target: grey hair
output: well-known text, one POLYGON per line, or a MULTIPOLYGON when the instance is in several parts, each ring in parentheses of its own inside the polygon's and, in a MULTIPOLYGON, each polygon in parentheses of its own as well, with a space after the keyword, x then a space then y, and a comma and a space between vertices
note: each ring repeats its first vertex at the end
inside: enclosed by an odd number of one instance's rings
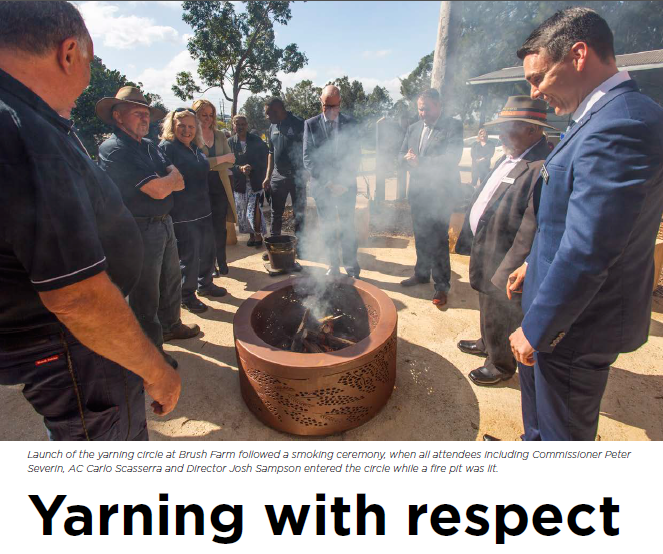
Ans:
POLYGON ((30 54, 39 56, 44 55, 60 46, 65 39, 76 38, 86 50, 90 51, 91 39, 84 21, 77 7, 68 2, 56 1, 0 1, 0 48, 20 51, 30 54))

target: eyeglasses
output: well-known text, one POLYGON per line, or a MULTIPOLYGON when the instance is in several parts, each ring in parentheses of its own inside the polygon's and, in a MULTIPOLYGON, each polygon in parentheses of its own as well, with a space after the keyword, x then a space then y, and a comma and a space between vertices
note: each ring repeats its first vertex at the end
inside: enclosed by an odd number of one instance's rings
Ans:
POLYGON ((340 106, 340 102, 339 104, 331 105, 323 103, 322 105, 323 109, 330 109, 339 108, 340 106))
POLYGON ((175 109, 173 112, 173 114, 178 113, 185 112, 185 111, 190 113, 194 115, 196 115, 196 112, 189 108, 183 108, 182 107, 175 109))

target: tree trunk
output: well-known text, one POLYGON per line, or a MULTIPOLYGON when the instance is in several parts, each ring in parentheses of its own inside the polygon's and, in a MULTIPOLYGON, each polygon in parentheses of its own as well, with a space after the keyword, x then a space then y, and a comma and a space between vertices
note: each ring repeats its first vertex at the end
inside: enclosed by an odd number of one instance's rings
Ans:
POLYGON ((452 104, 454 67, 457 55, 457 48, 460 36, 461 12, 461 3, 457 1, 442 1, 441 4, 437 38, 434 54, 433 66, 431 76, 431 87, 439 91, 442 98, 443 111, 448 115, 452 104))

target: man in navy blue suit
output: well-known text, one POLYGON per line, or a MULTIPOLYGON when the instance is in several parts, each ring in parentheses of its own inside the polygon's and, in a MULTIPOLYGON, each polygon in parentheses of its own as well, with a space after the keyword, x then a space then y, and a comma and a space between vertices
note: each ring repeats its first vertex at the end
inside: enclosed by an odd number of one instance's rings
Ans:
POLYGON ((525 440, 594 440, 597 431, 600 402, 606 386, 610 366, 620 353, 634 351, 648 339, 654 271, 653 252, 663 209, 663 109, 639 91, 627 72, 618 72, 615 59, 612 33, 605 20, 589 8, 570 8, 554 14, 532 33, 517 53, 524 62, 525 77, 531 85, 531 97, 545 99, 558 115, 571 114, 570 129, 547 158, 541 171, 542 185, 537 210, 537 232, 527 263, 510 276, 507 293, 517 292, 524 279, 522 304, 525 315, 522 326, 509 337, 514 355, 519 362, 525 440))
POLYGON ((357 189, 356 179, 359 167, 361 152, 357 134, 356 120, 350 116, 340 113, 341 93, 335 85, 328 85, 323 89, 321 97, 322 113, 305 121, 303 139, 303 158, 304 168, 311 173, 311 192, 315 201, 320 225, 329 257, 329 267, 327 275, 334 276, 340 275, 341 258, 347 274, 355 279, 359 277, 360 269, 357 259, 358 246, 354 224, 357 189), (339 257, 339 241, 341 253, 339 257))

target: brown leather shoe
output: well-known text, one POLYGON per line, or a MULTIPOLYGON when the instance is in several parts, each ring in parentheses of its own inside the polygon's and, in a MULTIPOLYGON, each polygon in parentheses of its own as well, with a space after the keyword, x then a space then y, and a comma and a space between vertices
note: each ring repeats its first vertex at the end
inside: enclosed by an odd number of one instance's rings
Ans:
POLYGON ((446 305, 447 303, 447 293, 442 291, 436 291, 432 301, 434 305, 440 308, 446 305))
POLYGON ((195 324, 185 324, 180 322, 177 326, 172 329, 171 331, 163 333, 163 338, 164 342, 179 339, 188 339, 194 337, 200 333, 200 327, 195 324))

